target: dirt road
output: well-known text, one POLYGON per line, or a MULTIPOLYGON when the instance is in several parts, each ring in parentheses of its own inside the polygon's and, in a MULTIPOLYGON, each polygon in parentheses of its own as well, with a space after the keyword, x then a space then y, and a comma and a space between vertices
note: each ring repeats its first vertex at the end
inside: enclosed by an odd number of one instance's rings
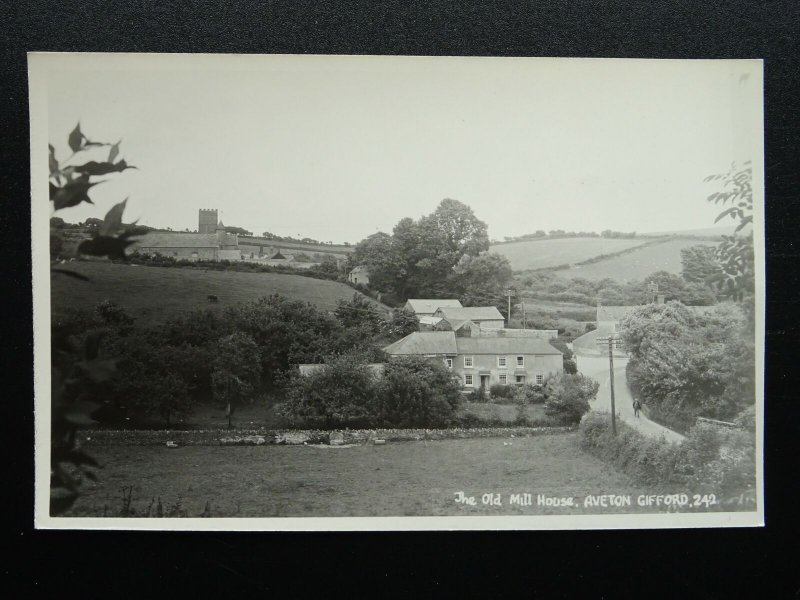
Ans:
MULTIPOLYGON (((627 385, 625 368, 627 364, 627 358, 614 357, 614 375, 615 407, 617 416, 642 433, 653 436, 664 436, 668 441, 679 442, 683 440, 684 436, 646 418, 642 412, 638 418, 634 415, 633 404, 633 399, 627 385)), ((578 371, 594 379, 601 385, 596 398, 591 404, 593 410, 611 412, 609 361, 607 357, 601 357, 581 355, 577 357, 578 371)))

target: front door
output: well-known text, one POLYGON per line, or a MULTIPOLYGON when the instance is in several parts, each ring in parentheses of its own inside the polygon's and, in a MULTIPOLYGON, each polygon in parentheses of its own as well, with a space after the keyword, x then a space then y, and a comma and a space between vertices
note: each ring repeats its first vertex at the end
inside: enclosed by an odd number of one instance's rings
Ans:
POLYGON ((481 375, 480 378, 480 382, 481 388, 485 390, 489 388, 489 384, 490 376, 486 375, 481 375))

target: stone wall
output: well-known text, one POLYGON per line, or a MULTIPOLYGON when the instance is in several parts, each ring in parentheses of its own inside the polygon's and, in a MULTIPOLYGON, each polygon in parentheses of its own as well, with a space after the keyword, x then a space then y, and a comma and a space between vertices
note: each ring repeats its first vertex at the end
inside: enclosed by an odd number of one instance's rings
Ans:
POLYGON ((345 444, 366 445, 376 440, 390 442, 497 437, 530 437, 536 435, 559 434, 574 430, 574 427, 495 427, 491 428, 412 429, 385 429, 330 431, 306 430, 203 430, 178 431, 156 430, 106 430, 84 431, 80 434, 81 443, 88 447, 95 445, 140 446, 167 446, 168 441, 178 446, 262 445, 345 444))

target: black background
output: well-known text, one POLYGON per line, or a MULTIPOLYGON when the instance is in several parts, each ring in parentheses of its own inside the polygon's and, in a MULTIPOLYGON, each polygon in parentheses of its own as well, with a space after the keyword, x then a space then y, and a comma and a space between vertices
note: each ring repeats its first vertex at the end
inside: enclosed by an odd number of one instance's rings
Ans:
POLYGON ((2 473, 4 547, 10 556, 2 564, 4 586, 59 594, 128 597, 206 592, 211 595, 277 591, 283 585, 291 586, 290 596, 345 594, 352 597, 407 594, 509 596, 512 588, 523 594, 604 598, 634 595, 711 598, 756 594, 765 597, 797 597, 800 593, 800 568, 794 560, 800 492, 797 482, 798 380, 796 368, 797 304, 798 152, 798 28, 800 4, 791 0, 774 2, 673 0, 650 1, 552 0, 545 2, 404 2, 400 1, 174 2, 85 0, 81 2, 5 2, 0 5, 2 40, 2 152, 0 233, 3 241, 3 385, 0 394, 5 452, 2 473), (28 119, 26 60, 27 51, 74 51, 627 57, 648 58, 760 58, 765 60, 767 309, 765 478, 767 527, 761 529, 568 532, 295 533, 58 532, 33 530, 33 422, 28 119))

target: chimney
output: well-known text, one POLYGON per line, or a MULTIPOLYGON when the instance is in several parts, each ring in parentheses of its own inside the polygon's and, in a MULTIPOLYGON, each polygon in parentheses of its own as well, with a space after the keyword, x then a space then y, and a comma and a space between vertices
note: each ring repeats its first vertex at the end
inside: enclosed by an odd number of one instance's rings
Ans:
POLYGON ((662 306, 665 302, 665 295, 663 294, 658 294, 657 297, 656 303, 658 304, 662 304, 662 306))

